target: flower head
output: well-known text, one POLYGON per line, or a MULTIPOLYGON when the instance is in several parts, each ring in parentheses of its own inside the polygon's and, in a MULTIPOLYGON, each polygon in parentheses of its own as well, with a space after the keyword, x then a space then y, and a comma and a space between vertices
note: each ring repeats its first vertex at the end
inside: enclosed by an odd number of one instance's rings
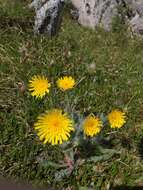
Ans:
POLYGON ((112 112, 108 114, 108 118, 111 128, 121 128, 126 122, 126 118, 125 113, 120 111, 116 109, 117 110, 110 111, 112 112))
POLYGON ((65 91, 73 88, 75 84, 75 80, 70 76, 69 77, 67 76, 60 78, 57 80, 57 85, 61 90, 65 91))
POLYGON ((102 124, 101 120, 97 117, 93 115, 89 115, 84 121, 83 126, 84 135, 85 134, 88 136, 92 137, 100 132, 103 125, 102 124))
POLYGON ((34 126, 37 131, 38 137, 39 135, 40 140, 44 141, 44 144, 48 142, 52 144, 52 145, 61 144, 62 144, 63 141, 67 141, 70 136, 70 132, 75 130, 74 129, 72 126, 73 122, 72 121, 67 115, 65 112, 63 115, 62 110, 57 109, 53 109, 53 110, 45 112, 44 114, 38 117, 38 121, 36 122, 34 126))
POLYGON ((40 98, 38 97, 43 98, 41 97, 45 96, 46 93, 49 93, 49 89, 51 85, 47 79, 48 78, 46 78, 43 76, 38 75, 34 75, 30 81, 29 82, 29 90, 31 93, 31 95, 37 97, 35 98, 40 98))

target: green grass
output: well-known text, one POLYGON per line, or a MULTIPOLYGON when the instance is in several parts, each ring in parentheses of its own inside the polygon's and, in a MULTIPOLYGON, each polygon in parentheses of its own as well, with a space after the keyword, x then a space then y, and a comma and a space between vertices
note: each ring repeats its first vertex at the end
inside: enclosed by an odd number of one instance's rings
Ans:
POLYGON ((57 188, 71 186, 78 190, 80 186, 88 186, 92 185, 94 189, 106 189, 108 184, 123 184, 132 185, 141 184, 142 180, 143 166, 138 151, 138 144, 143 134, 143 40, 129 37, 123 29, 113 32, 107 33, 99 29, 95 31, 81 27, 65 13, 61 30, 57 37, 50 39, 46 36, 34 36, 32 26, 28 22, 33 23, 33 13, 26 11, 25 7, 28 1, 13 1, 12 5, 9 1, 4 1, 0 0, 0 19, 2 19, 0 26, 0 70, 1 68, 0 91, 1 124, 0 131, 0 175, 7 177, 12 177, 17 180, 24 180, 36 185, 49 185, 57 188), (54 85, 57 78, 63 75, 73 75, 79 83, 78 88, 73 89, 70 93, 73 108, 81 113, 86 112, 102 112, 107 113, 114 108, 123 108, 128 105, 128 121, 125 127, 118 131, 115 136, 116 140, 125 137, 131 142, 131 150, 120 146, 122 153, 120 157, 114 158, 109 161, 95 165, 87 163, 82 164, 70 177, 58 182, 54 178, 54 174, 56 170, 50 167, 44 167, 40 165, 40 160, 53 160, 57 161, 63 159, 62 151, 59 148, 41 144, 34 131, 32 126, 37 116, 45 110, 54 107, 64 108, 65 95, 54 87, 44 100, 38 101, 31 97, 27 89, 23 94, 20 88, 21 83, 27 87, 28 80, 35 74, 45 74, 54 85), (95 69, 90 69, 94 63, 95 69), (98 170, 100 175, 96 175, 98 170))

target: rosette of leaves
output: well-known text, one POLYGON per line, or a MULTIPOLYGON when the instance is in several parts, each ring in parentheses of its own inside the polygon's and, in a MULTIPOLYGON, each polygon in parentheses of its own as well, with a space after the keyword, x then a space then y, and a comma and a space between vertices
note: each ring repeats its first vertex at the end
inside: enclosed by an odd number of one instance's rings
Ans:
MULTIPOLYGON (((49 161, 45 161, 41 163, 42 165, 47 167, 48 166, 55 168, 57 171, 55 174, 55 180, 60 182, 63 178, 68 177, 76 170, 77 170, 79 166, 83 165, 85 163, 89 163, 93 162, 94 163, 107 161, 116 155, 120 154, 120 151, 116 150, 112 148, 111 143, 112 139, 109 138, 111 137, 104 137, 104 132, 106 129, 106 127, 103 127, 101 131, 97 136, 92 138, 86 137, 83 133, 82 126, 85 116, 81 115, 79 113, 75 113, 71 115, 75 123, 75 131, 68 142, 66 142, 61 145, 58 145, 62 148, 63 154, 63 160, 61 160, 57 163, 49 161)), ((106 118, 103 113, 97 116, 102 120, 104 126, 107 126, 107 122, 106 118)))

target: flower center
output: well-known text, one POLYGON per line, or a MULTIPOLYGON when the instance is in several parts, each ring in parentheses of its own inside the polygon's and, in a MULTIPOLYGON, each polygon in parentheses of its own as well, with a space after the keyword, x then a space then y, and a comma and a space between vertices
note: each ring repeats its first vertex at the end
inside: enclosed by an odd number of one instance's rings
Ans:
POLYGON ((54 120, 56 121, 53 121, 53 126, 56 128, 54 129, 58 129, 60 125, 60 122, 58 120, 54 120))
POLYGON ((38 88, 43 89, 47 88, 47 84, 45 83, 43 83, 38 86, 40 87, 38 88))

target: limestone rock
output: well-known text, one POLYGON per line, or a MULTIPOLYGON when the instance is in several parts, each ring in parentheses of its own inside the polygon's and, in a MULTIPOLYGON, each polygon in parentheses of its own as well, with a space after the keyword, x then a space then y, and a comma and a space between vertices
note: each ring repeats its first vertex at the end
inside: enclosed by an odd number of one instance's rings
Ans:
MULTIPOLYGON (((143 34, 143 0, 70 0, 75 7, 77 11, 73 12, 72 13, 74 18, 78 18, 78 21, 81 25, 95 29, 97 27, 101 27, 108 31, 112 30, 112 26, 113 20, 116 16, 122 16, 123 17, 125 22, 129 25, 133 32, 137 34, 143 34)), ((46 33, 51 36, 56 34, 59 28, 61 20, 61 14, 63 6, 63 2, 67 0, 33 0, 33 1, 30 6, 35 8, 36 15, 35 18, 35 33, 46 33)))
POLYGON ((52 36, 56 34, 59 28, 61 20, 61 15, 63 7, 63 0, 34 0, 30 5, 29 7, 32 8, 32 7, 34 8, 36 13, 35 20, 35 24, 34 29, 35 33, 46 33, 50 36, 52 36))
POLYGON ((104 28, 104 29, 109 31, 111 28, 112 21, 113 17, 117 15, 117 2, 114 0, 77 0, 72 0, 73 5, 77 8, 79 12, 79 16, 78 20, 81 25, 89 27, 94 28, 97 26, 100 26, 104 28))
POLYGON ((143 35, 143 1, 141 0, 133 0, 131 4, 132 5, 132 9, 135 13, 135 14, 129 21, 131 27, 133 32, 134 33, 138 35, 143 35))
POLYGON ((112 29, 112 26, 113 18, 117 16, 117 15, 120 16, 119 7, 120 6, 124 9, 128 10, 127 11, 127 15, 124 15, 125 17, 126 22, 131 26, 133 32, 138 33, 136 34, 141 34, 143 33, 142 28, 143 30, 143 1, 141 0, 71 0, 73 4, 78 10, 79 15, 78 20, 78 21, 81 25, 89 27, 94 28, 98 26, 103 28, 108 31, 112 29))
POLYGON ((130 25, 131 23, 133 33, 137 34, 140 35, 138 34, 143 35, 143 17, 141 17, 137 14, 130 22, 130 25))

